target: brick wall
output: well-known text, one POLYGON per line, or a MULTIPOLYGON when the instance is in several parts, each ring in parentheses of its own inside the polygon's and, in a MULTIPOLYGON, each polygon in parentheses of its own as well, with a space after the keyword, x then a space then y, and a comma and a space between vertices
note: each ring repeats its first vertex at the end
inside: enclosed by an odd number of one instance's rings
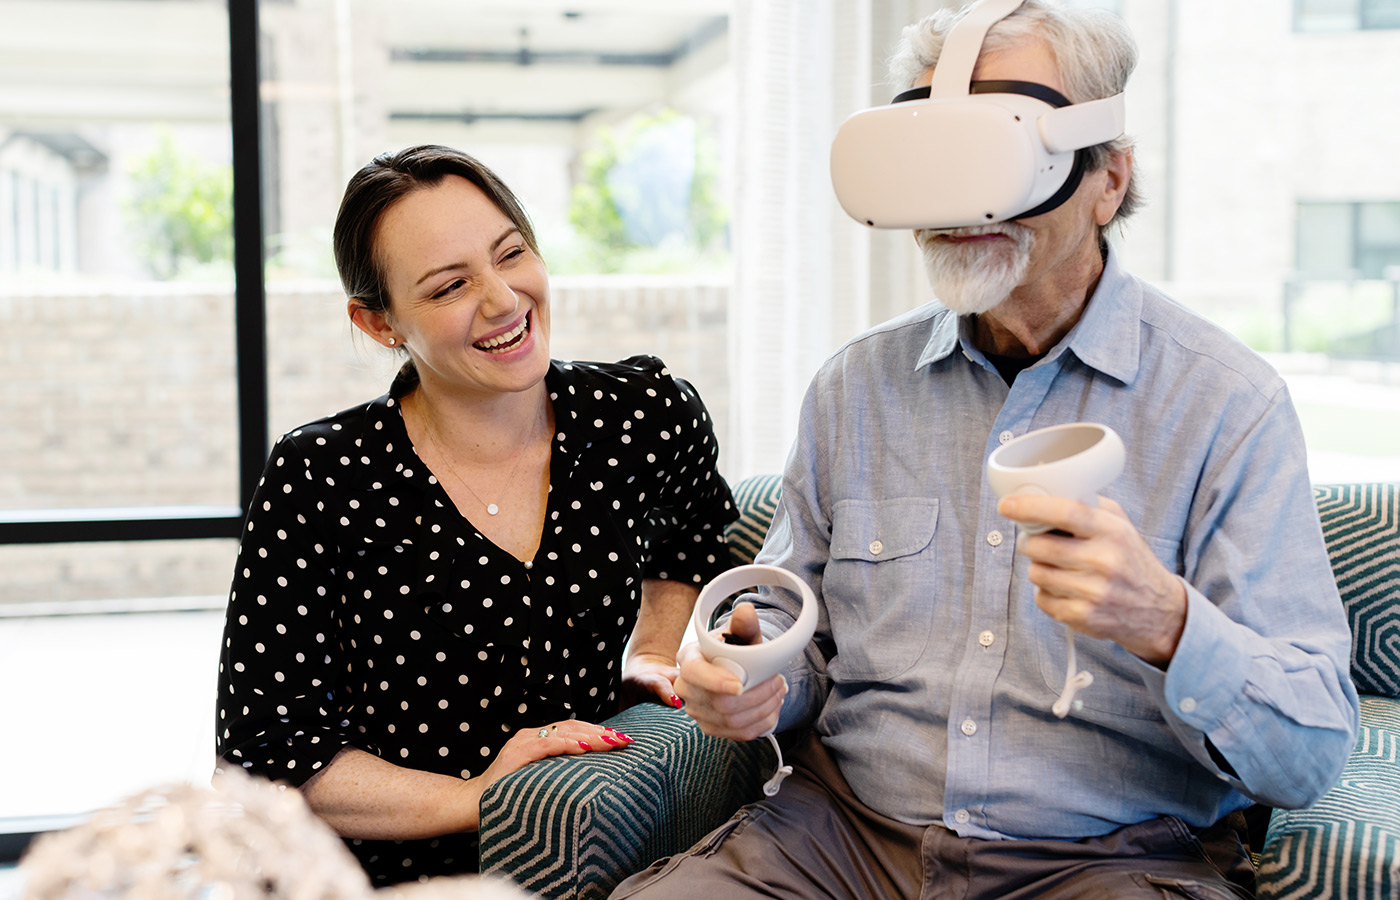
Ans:
MULTIPOLYGON (((0 288, 0 316, 13 325, 0 338, 0 507, 5 510, 149 505, 230 504, 237 499, 236 397, 232 295, 225 285, 144 284, 26 291, 0 288)), ((643 352, 658 355, 699 389, 713 415, 723 449, 728 419, 727 282, 683 277, 575 276, 552 279, 552 353, 556 358, 612 360, 643 352)), ((271 432, 275 434, 382 393, 398 363, 391 354, 352 333, 338 285, 328 282, 270 284, 267 302, 271 432)), ((0 603, 209 595, 225 592, 235 549, 232 541, 168 541, 81 545, 19 545, 0 548, 0 603)))

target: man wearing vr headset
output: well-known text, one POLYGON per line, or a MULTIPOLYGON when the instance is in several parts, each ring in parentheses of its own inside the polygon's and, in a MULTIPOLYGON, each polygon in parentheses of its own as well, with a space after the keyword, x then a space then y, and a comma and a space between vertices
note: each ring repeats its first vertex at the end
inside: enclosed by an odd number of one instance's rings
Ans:
MULTIPOLYGON (((940 12, 905 30, 891 73, 912 98, 851 117, 832 147, 833 182, 843 207, 863 224, 913 229, 939 300, 856 337, 823 365, 808 393, 773 525, 757 562, 783 566, 809 582, 821 606, 815 638, 781 675, 742 691, 736 676, 685 647, 676 690, 706 733, 738 739, 810 728, 795 749, 795 771, 776 796, 751 805, 695 848, 623 883, 613 897, 1246 897, 1255 891, 1240 811, 1253 803, 1292 808, 1311 804, 1335 782, 1356 737, 1357 698, 1348 675, 1350 637, 1318 526, 1298 423, 1281 378, 1245 346, 1124 271, 1104 232, 1135 205, 1131 144, 1121 137, 1121 93, 1137 58, 1134 43, 1116 17, 1034 1, 987 0, 958 13, 940 12), (1128 462, 1096 507, 1053 497, 995 497, 983 469, 997 446, 1037 428, 1079 421, 1106 423, 1123 437, 1128 462), (1050 712, 1066 668, 1065 624, 1074 630, 1079 666, 1094 676, 1063 719, 1050 712), (1017 525, 1049 526, 1051 533, 1029 534, 1017 525)), ((736 642, 780 635, 799 610, 790 594, 768 587, 741 603, 724 628, 736 642)))

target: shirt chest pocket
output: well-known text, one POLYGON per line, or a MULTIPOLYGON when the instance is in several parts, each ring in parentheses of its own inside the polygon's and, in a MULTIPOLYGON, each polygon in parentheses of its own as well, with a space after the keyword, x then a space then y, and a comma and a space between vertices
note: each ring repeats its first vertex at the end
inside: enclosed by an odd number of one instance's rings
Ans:
POLYGON ((828 664, 829 675, 838 682, 876 680, 894 677, 909 669, 926 648, 933 616, 928 613, 935 599, 934 537, 938 518, 939 500, 921 497, 839 501, 833 508, 829 561, 822 581, 836 655, 828 664))

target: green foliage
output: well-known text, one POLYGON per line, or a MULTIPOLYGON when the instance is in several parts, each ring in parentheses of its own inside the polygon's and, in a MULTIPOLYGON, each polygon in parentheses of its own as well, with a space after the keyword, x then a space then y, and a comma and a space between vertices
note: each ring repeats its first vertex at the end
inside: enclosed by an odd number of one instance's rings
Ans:
POLYGON ((137 253, 154 276, 161 279, 175 278, 198 265, 231 264, 233 247, 232 226, 232 166, 208 163, 195 155, 181 151, 170 132, 163 132, 154 151, 133 161, 128 171, 132 189, 124 208, 137 253))
POLYGON ((562 257, 550 256, 552 270, 619 272, 676 272, 718 267, 727 261, 728 212, 720 196, 718 149, 712 133, 699 122, 668 108, 654 114, 638 114, 617 127, 602 126, 593 134, 593 145, 581 158, 581 178, 574 187, 568 214, 578 240, 562 257))

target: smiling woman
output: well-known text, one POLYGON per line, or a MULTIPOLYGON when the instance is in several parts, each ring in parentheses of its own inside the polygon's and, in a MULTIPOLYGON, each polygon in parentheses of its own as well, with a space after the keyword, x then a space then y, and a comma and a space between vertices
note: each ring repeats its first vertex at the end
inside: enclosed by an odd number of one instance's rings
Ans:
POLYGON ((527 763, 550 756, 625 749, 630 737, 591 723, 642 699, 674 706, 675 653, 699 587, 728 565, 722 528, 734 517, 730 492, 716 469, 717 445, 699 394, 650 356, 614 363, 561 363, 549 357, 549 280, 528 219, 508 188, 474 158, 446 147, 421 146, 378 158, 351 178, 335 229, 336 254, 354 325, 406 360, 386 396, 294 430, 277 443, 250 509, 230 599, 220 670, 218 750, 223 762, 299 786, 313 809, 346 838, 376 885, 476 869, 479 798, 494 781, 527 763))

